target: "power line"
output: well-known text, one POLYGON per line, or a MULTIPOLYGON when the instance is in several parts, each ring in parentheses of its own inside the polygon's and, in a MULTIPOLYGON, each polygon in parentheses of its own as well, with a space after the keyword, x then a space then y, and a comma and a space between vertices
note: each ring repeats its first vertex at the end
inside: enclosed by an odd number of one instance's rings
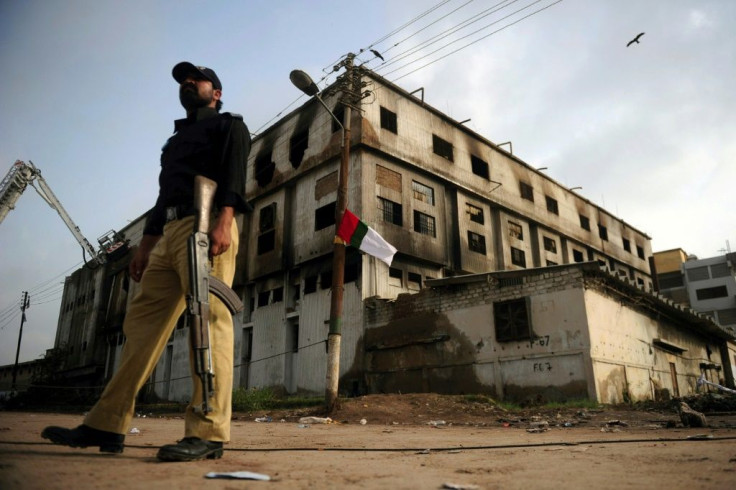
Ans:
MULTIPOLYGON (((535 0, 534 2, 503 17, 471 33, 451 41, 437 49, 433 51, 384 74, 386 76, 401 70, 446 48, 453 44, 468 38, 502 21, 506 20, 520 12, 529 8, 534 5, 539 3, 544 0, 535 0)), ((462 50, 486 38, 520 22, 562 1, 558 0, 557 1, 525 16, 500 28, 440 57, 435 60, 420 67, 394 80, 395 81, 430 65, 462 50)))

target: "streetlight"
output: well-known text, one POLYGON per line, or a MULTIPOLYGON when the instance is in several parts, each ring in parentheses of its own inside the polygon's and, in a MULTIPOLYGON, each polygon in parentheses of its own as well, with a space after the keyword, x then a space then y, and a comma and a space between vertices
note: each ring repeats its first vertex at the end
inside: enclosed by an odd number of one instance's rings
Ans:
POLYGON ((572 191, 577 190, 582 190, 583 188, 584 187, 576 186, 578 187, 573 187, 568 190, 572 191))
MULTIPOLYGON (((341 328, 344 287, 345 245, 341 240, 335 239, 333 247, 332 283, 329 328, 327 343, 327 364, 325 397, 326 407, 329 413, 334 410, 338 395, 340 367, 341 328)), ((300 70, 293 70, 290 74, 290 80, 296 87, 309 96, 314 96, 325 108, 334 120, 338 122, 342 130, 341 153, 341 159, 338 180, 337 198, 335 216, 335 237, 347 206, 347 198, 349 161, 351 104, 345 104, 344 118, 345 124, 340 121, 319 96, 319 89, 308 74, 300 70)), ((351 84, 353 61, 354 55, 349 54, 345 62, 347 83, 351 84)), ((352 87, 348 86, 346 91, 350 93, 352 87)))

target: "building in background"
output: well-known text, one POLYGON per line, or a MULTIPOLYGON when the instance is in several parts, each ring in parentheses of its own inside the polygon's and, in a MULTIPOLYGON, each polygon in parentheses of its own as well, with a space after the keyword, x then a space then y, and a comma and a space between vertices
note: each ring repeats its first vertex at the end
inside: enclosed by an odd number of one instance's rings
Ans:
POLYGON ((727 253, 723 255, 699 260, 696 256, 686 254, 681 248, 653 253, 656 275, 657 291, 664 296, 684 305, 690 306, 694 310, 711 318, 721 326, 736 329, 736 253, 727 253))
MULTIPOLYGON (((411 93, 368 71, 359 70, 356 83, 363 95, 352 112, 348 191, 348 208, 399 250, 391 266, 348 247, 345 267, 340 382, 341 392, 351 394, 374 390, 368 367, 373 354, 366 341, 376 301, 395 301, 401 294, 418 292, 447 278, 500 271, 521 271, 590 262, 639 292, 652 290, 649 262, 651 255, 650 237, 501 147, 425 103, 423 90, 411 93)), ((242 237, 234 286, 247 308, 235 318, 235 387, 275 387, 288 393, 323 394, 325 389, 326 347, 330 309, 332 256, 341 143, 340 127, 316 100, 309 101, 254 138, 247 169, 246 195, 254 210, 239 222, 242 237)), ((102 386, 116 367, 124 337, 121 328, 125 308, 138 287, 126 278, 130 254, 93 271, 83 269, 67 277, 55 347, 68 352, 65 374, 88 386, 102 386)), ((181 319, 144 392, 165 399, 187 401, 191 388, 186 317, 181 319)), ((323 93, 325 102, 342 120, 343 111, 334 85, 323 93)), ((133 245, 139 242, 144 216, 122 230, 133 245)), ((503 344, 486 334, 484 349, 503 349, 503 344)), ((601 318, 614 331, 616 318, 601 318)), ((482 328, 493 329, 490 321, 482 328)), ((534 316, 544 315, 541 307, 534 316)))

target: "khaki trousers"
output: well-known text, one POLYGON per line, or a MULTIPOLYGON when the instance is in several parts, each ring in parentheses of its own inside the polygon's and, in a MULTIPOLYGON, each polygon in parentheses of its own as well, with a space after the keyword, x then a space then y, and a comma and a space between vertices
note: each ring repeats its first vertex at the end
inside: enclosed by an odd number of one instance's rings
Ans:
MULTIPOLYGON (((119 367, 104 390, 102 396, 85 418, 84 424, 97 429, 126 435, 134 413, 136 396, 153 371, 175 327, 177 320, 186 308, 186 295, 189 289, 187 241, 193 230, 194 216, 166 223, 163 235, 151 253, 148 265, 141 280, 139 294, 132 300, 124 321, 123 329, 126 339, 119 367)), ((190 366, 193 383, 193 393, 185 415, 185 437, 198 437, 205 440, 228 442, 230 437, 234 338, 232 317, 228 309, 219 299, 210 294, 210 340, 215 392, 210 404, 212 411, 206 415, 193 409, 202 403, 201 383, 194 371, 190 348, 190 366)), ((237 226, 233 220, 231 246, 225 253, 214 258, 211 274, 231 286, 234 276, 239 237, 237 226)))

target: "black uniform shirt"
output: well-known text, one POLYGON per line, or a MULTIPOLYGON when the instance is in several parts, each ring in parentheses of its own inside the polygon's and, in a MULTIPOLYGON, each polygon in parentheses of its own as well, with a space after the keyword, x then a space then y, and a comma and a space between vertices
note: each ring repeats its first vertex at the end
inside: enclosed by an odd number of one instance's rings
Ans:
POLYGON ((227 113, 219 114, 214 108, 200 108, 193 116, 175 121, 175 134, 171 136, 162 149, 159 183, 160 189, 156 203, 149 216, 143 233, 147 235, 162 235, 166 217, 165 207, 176 206, 193 206, 194 176, 203 175, 215 181, 218 185, 214 200, 215 207, 232 206, 238 212, 245 212, 249 207, 245 200, 245 171, 250 145, 250 134, 241 117, 227 113))

